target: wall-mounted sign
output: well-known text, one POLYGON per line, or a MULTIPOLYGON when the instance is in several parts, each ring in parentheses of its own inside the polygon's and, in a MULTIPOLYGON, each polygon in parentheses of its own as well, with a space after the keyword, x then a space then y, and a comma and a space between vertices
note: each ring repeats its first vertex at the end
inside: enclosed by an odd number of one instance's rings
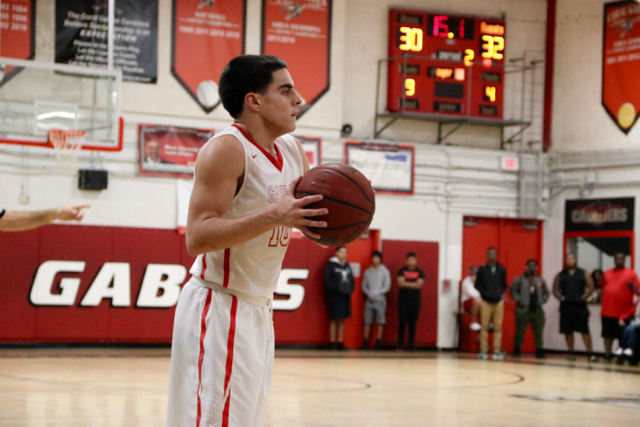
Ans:
POLYGON ((414 146, 408 145, 375 144, 350 141, 345 143, 345 163, 361 171, 371 182, 373 188, 377 191, 399 194, 410 195, 414 193, 414 177, 415 159, 414 146))
POLYGON ((634 230, 635 212, 635 198, 594 199, 567 200, 565 207, 565 232, 588 231, 611 231, 634 230))
MULTIPOLYGON (((4 0, 0 2, 0 57, 19 59, 33 59, 35 52, 35 0, 4 0)), ((6 82, 22 69, 18 67, 4 66, 0 65, 0 86, 6 82)))
POLYGON ((140 175, 167 176, 192 176, 194 172, 195 162, 199 151, 204 144, 216 133, 212 130, 141 124, 139 128, 139 150, 140 175))

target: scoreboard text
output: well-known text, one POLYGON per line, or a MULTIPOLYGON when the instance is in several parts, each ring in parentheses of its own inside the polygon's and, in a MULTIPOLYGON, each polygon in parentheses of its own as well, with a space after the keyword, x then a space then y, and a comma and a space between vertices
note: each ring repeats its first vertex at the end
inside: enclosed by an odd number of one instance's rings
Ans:
POLYGON ((387 110, 391 112, 404 112, 442 114, 491 118, 503 118, 503 105, 505 34, 505 21, 496 19, 436 14, 426 12, 391 9, 389 24, 389 59, 387 110))

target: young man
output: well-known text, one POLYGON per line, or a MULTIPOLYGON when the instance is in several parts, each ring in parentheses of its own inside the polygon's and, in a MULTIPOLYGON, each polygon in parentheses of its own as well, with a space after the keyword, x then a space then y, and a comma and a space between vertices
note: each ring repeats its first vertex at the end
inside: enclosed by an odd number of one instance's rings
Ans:
POLYGON ((182 290, 176 311, 174 324, 167 422, 167 427, 188 426, 247 427, 264 425, 266 402, 270 386, 273 363, 274 345, 271 303, 292 228, 297 228, 311 236, 319 237, 307 227, 326 227, 326 223, 312 218, 327 213, 326 209, 306 209, 307 204, 323 199, 318 195, 295 200, 293 192, 301 176, 309 167, 300 143, 287 134, 293 131, 301 101, 284 62, 274 56, 247 56, 235 57, 225 68, 220 78, 219 91, 223 106, 235 120, 234 124, 216 135, 204 145, 198 155, 188 217, 186 240, 189 253, 197 258, 191 270, 192 277, 182 290))
POLYGON ((343 343, 344 337, 344 328, 345 320, 351 317, 351 295, 355 287, 354 277, 350 266, 347 261, 347 249, 343 246, 339 246, 335 252, 335 256, 331 258, 325 267, 323 279, 327 292, 327 304, 329 319, 330 348, 334 350, 347 350, 343 343))
POLYGON ((548 300, 550 296, 550 292, 544 279, 538 275, 538 262, 532 259, 527 262, 527 267, 525 273, 514 280, 510 288, 510 295, 516 301, 517 305, 515 316, 516 326, 513 355, 518 358, 520 355, 525 333, 528 326, 530 323, 534 335, 536 350, 535 349, 536 358, 544 358, 543 345, 543 333, 545 322, 545 314, 542 307, 548 300))
POLYGON ((605 362, 611 362, 613 358, 612 349, 613 341, 617 339, 621 340, 624 329, 630 322, 634 315, 636 306, 634 300, 634 295, 640 295, 640 282, 636 273, 632 269, 625 267, 626 258, 626 254, 622 253, 617 253, 614 257, 615 268, 609 269, 604 273, 603 288, 601 311, 602 321, 602 337, 604 338, 605 350, 605 362))
POLYGON ((461 290, 462 295, 461 296, 462 307, 464 311, 471 314, 471 320, 472 322, 469 327, 473 331, 478 331, 482 328, 479 322, 482 303, 482 299, 480 294, 476 288, 475 290, 475 281, 477 277, 478 267, 476 266, 471 266, 469 270, 469 275, 462 281, 461 290))
POLYGON ((382 263, 382 253, 378 251, 374 251, 371 256, 371 266, 364 273, 362 284, 362 290, 366 297, 364 309, 364 333, 363 342, 361 349, 369 349, 368 341, 372 323, 378 326, 376 342, 373 349, 378 351, 381 347, 381 340, 386 320, 386 294, 390 291, 391 282, 389 270, 382 263))
POLYGON ((67 206, 39 211, 7 211, 0 205, 0 231, 23 231, 44 226, 56 220, 67 221, 81 221, 84 216, 84 209, 90 208, 90 205, 77 205, 73 206, 67 206))
POLYGON ((416 326, 421 306, 421 289, 424 284, 424 272, 417 267, 417 255, 412 252, 407 254, 406 259, 406 266, 399 270, 397 276, 397 282, 399 287, 398 302, 398 349, 405 349, 404 344, 405 330, 408 326, 408 341, 407 350, 413 351, 416 331, 416 326))
POLYGON ((475 284, 475 288, 480 292, 483 301, 481 311, 481 350, 478 356, 479 359, 484 360, 488 359, 488 340, 489 328, 492 321, 494 326, 493 355, 493 360, 504 360, 505 354, 502 350, 502 325, 504 313, 504 305, 503 300, 507 287, 506 269, 496 261, 498 256, 496 248, 490 247, 487 252, 487 262, 479 269, 475 284))
POLYGON ((569 353, 569 360, 575 360, 574 349, 574 331, 581 334, 591 362, 598 361, 593 352, 589 326, 589 319, 590 313, 586 301, 593 291, 594 285, 590 274, 577 266, 577 261, 575 255, 568 252, 565 257, 565 268, 554 278, 553 295, 560 300, 560 333, 565 335, 569 353))

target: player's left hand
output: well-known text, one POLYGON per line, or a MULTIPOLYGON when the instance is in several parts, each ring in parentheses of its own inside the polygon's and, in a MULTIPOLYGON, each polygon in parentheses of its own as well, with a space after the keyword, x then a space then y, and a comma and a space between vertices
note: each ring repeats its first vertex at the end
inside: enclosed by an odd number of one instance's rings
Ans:
POLYGON ((57 219, 64 221, 72 221, 70 220, 80 221, 84 218, 84 209, 88 209, 92 206, 87 204, 85 205, 78 205, 64 206, 57 209, 57 219))

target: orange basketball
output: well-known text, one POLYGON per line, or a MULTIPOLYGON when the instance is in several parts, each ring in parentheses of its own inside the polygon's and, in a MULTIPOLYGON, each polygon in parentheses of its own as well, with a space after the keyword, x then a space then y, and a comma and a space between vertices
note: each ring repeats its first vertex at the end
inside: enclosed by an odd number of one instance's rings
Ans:
POLYGON ((320 235, 321 239, 311 239, 318 243, 329 246, 340 246, 352 242, 363 234, 371 223, 375 210, 375 194, 367 178, 355 168, 342 163, 331 163, 318 166, 308 171, 296 187, 295 196, 298 199, 306 196, 320 194, 324 197, 322 201, 308 205, 307 208, 311 209, 328 208, 329 214, 312 218, 315 220, 327 222, 328 226, 324 228, 309 228, 315 233, 320 235))

